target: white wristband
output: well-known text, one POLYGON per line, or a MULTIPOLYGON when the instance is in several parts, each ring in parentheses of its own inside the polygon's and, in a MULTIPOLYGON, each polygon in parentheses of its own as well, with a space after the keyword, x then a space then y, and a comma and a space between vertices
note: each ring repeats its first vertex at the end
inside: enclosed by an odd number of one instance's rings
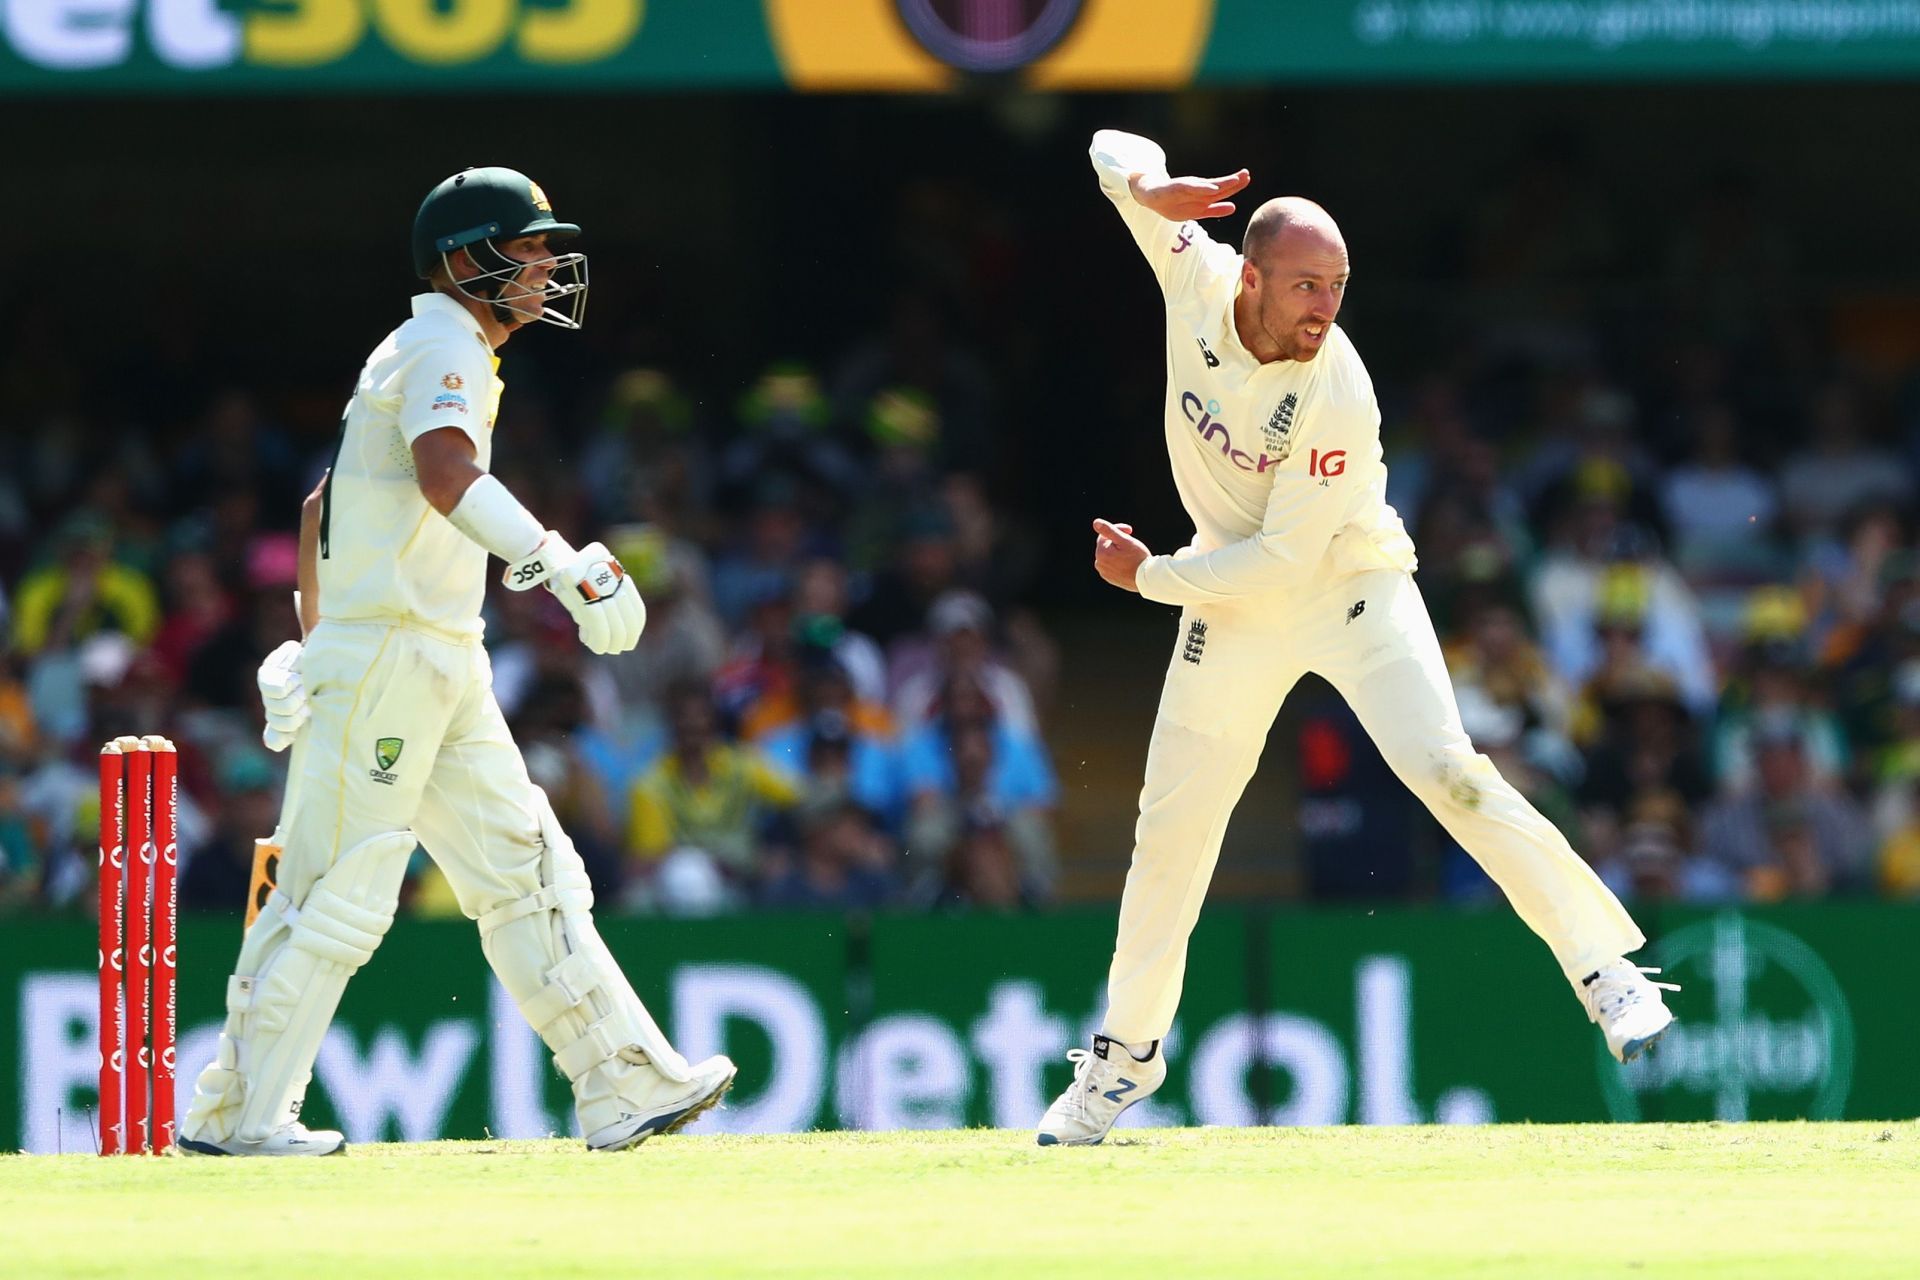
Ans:
POLYGON ((523 559, 537 549, 545 536, 545 529, 511 494, 499 480, 490 474, 483 474, 469 486, 447 518, 460 532, 495 556, 510 563, 523 559))
POLYGON ((559 569, 575 557, 574 549, 556 532, 547 530, 541 543, 525 556, 509 562, 502 576, 503 584, 513 591, 523 591, 547 582, 559 569))

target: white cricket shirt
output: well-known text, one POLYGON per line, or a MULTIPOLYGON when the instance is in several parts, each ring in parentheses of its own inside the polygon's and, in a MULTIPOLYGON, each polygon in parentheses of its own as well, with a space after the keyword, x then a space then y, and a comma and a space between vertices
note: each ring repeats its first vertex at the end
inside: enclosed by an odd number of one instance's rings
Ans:
POLYGON ((1156 555, 1143 564, 1136 579, 1142 596, 1162 603, 1187 605, 1282 594, 1375 568, 1415 569, 1415 551, 1397 513, 1385 501, 1386 472, 1379 437, 1380 416, 1369 377, 1348 336, 1335 324, 1314 360, 1261 363, 1238 340, 1232 312, 1240 286, 1242 255, 1210 238, 1197 222, 1172 223, 1134 201, 1127 178, 1134 172, 1166 177, 1165 153, 1149 139, 1114 130, 1100 130, 1089 152, 1103 191, 1114 202, 1162 286, 1167 312, 1166 438, 1176 489, 1196 529, 1191 545, 1174 555, 1156 555))
POLYGON ((494 374, 498 364, 478 322, 458 303, 435 292, 414 297, 411 318, 391 333, 368 357, 346 411, 323 512, 319 565, 320 615, 323 619, 397 621, 459 636, 479 636, 489 554, 433 509, 418 488, 411 444, 422 434, 443 427, 458 427, 473 440, 480 469, 490 468, 492 430, 504 384, 494 374))

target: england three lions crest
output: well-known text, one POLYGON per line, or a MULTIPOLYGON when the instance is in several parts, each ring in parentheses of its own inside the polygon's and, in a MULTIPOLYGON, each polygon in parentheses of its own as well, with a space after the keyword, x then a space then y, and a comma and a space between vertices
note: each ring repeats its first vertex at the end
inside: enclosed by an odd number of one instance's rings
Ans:
POLYGON ((1285 459, 1290 451, 1291 443, 1290 435, 1298 400, 1297 393, 1288 392, 1279 403, 1263 428, 1266 449, 1277 461, 1285 459))

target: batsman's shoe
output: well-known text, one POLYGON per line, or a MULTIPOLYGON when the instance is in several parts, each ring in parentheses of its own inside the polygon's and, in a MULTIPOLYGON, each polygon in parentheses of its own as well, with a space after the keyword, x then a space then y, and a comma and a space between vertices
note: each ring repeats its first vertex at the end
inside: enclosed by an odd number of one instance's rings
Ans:
POLYGON ((1661 973, 1657 968, 1642 968, 1623 959, 1610 962, 1583 980, 1583 997, 1591 1020, 1602 1028, 1608 1049, 1619 1062, 1629 1062, 1654 1043, 1674 1021, 1674 1015, 1664 1004, 1660 990, 1679 991, 1679 985, 1649 980, 1645 975, 1661 973))
POLYGON ((1044 1114, 1037 1131, 1037 1145, 1096 1145, 1102 1142, 1122 1111, 1157 1091, 1166 1078, 1166 1067, 1160 1041, 1155 1041, 1146 1060, 1136 1059, 1123 1043, 1096 1034, 1092 1049, 1069 1050, 1067 1058, 1076 1065, 1074 1081, 1044 1114))
POLYGON ((618 1151, 636 1146, 657 1134, 677 1132, 719 1104, 734 1082, 738 1068, 723 1055, 716 1055, 692 1066, 691 1081, 677 1083, 661 1078, 660 1097, 646 1099, 642 1111, 622 1116, 621 1120, 587 1135, 587 1145, 591 1151, 618 1151))
POLYGON ((199 1156, 310 1157, 336 1155, 345 1152, 347 1144, 343 1134, 332 1130, 310 1130, 296 1120, 277 1129, 260 1142, 247 1142, 236 1139, 221 1141, 180 1137, 174 1146, 182 1155, 199 1156))

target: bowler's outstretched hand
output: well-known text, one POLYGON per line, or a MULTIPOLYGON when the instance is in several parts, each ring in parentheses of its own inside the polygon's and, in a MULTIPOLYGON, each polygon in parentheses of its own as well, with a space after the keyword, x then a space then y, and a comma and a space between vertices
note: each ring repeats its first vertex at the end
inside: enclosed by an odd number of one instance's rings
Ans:
POLYGON ((1195 177, 1157 178, 1138 173, 1129 175, 1129 185, 1136 201, 1166 219, 1178 222, 1232 215, 1237 209, 1231 198, 1250 183, 1250 171, 1243 169, 1233 174, 1213 179, 1195 177))

